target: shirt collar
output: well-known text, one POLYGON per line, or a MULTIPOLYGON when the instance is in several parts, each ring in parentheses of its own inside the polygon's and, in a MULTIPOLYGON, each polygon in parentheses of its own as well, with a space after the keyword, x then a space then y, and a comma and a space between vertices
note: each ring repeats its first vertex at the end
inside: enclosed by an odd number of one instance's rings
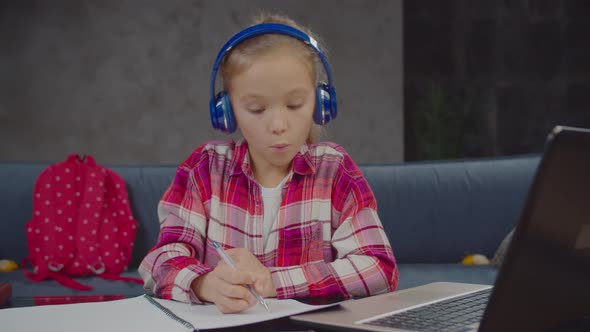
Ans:
MULTIPOLYGON (((252 171, 249 159, 248 150, 248 142, 242 138, 236 142, 230 167, 230 175, 237 175, 241 173, 251 176, 252 175, 252 171)), ((315 173, 316 169, 316 166, 312 159, 310 150, 308 144, 304 144, 294 158, 292 166, 293 172, 301 175, 305 175, 315 173)))

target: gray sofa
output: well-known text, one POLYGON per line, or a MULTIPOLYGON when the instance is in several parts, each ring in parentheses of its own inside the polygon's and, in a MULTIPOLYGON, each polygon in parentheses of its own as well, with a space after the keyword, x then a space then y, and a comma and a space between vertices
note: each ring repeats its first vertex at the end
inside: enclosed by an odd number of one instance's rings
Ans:
MULTIPOLYGON (((465 266, 459 263, 465 254, 480 253, 491 257, 501 242, 518 220, 523 203, 539 160, 537 155, 514 156, 516 157, 423 162, 383 165, 360 165, 377 198, 379 214, 394 250, 400 270, 400 289, 437 281, 449 281, 493 284, 498 268, 491 266, 465 266)), ((19 262, 28 255, 25 238, 25 222, 31 218, 32 192, 35 179, 49 163, 13 162, 0 162, 0 258, 7 258, 19 262)), ((120 174, 127 181, 133 212, 139 223, 133 259, 125 276, 137 276, 137 267, 142 258, 155 242, 159 229, 156 211, 158 201, 175 174, 175 166, 120 166, 106 165, 120 174)), ((80 279, 81 282, 94 286, 93 291, 73 291, 53 281, 37 283, 29 281, 21 271, 0 273, 0 281, 13 284, 13 297, 26 298, 31 296, 110 294, 137 295, 143 293, 142 285, 117 281, 106 281, 96 277, 80 279)))

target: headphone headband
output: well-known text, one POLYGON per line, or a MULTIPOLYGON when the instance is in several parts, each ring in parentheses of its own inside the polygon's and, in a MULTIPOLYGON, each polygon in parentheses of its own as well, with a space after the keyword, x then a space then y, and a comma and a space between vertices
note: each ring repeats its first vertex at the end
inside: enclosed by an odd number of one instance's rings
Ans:
POLYGON ((234 47, 245 40, 264 34, 283 34, 298 39, 311 47, 319 57, 324 67, 327 76, 329 88, 333 91, 332 76, 331 71, 326 57, 315 39, 302 31, 288 25, 273 23, 261 23, 263 24, 254 25, 239 32, 226 42, 217 55, 213 68, 211 79, 210 88, 211 98, 215 100, 215 84, 218 70, 226 54, 234 47))

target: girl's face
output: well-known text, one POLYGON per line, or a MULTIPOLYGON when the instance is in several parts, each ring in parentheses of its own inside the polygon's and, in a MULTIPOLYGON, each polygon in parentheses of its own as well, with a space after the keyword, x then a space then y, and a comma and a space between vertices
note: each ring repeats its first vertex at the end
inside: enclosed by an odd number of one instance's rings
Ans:
POLYGON ((238 127, 249 145, 249 152, 254 172, 257 177, 268 172, 286 175, 294 157, 308 138, 313 122, 313 113, 315 105, 315 87, 310 64, 306 63, 302 56, 297 56, 293 50, 287 47, 281 47, 256 57, 250 66, 240 73, 231 78, 228 88, 230 99, 238 127))

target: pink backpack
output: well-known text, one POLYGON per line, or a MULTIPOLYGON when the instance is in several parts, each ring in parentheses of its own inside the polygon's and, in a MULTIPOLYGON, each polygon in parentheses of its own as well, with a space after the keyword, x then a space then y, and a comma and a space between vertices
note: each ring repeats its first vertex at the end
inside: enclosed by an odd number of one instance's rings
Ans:
POLYGON ((78 282, 71 277, 82 277, 95 275, 104 279, 130 281, 142 284, 140 279, 119 276, 125 269, 131 258, 137 223, 132 216, 125 181, 113 171, 96 164, 93 157, 73 154, 64 161, 50 165, 41 173, 36 181, 33 194, 33 217, 26 225, 27 246, 30 255, 23 260, 23 268, 26 275, 33 281, 52 279, 67 287, 80 290, 89 290, 93 288, 78 282), (26 270, 26 262, 32 263, 33 273, 26 270))

